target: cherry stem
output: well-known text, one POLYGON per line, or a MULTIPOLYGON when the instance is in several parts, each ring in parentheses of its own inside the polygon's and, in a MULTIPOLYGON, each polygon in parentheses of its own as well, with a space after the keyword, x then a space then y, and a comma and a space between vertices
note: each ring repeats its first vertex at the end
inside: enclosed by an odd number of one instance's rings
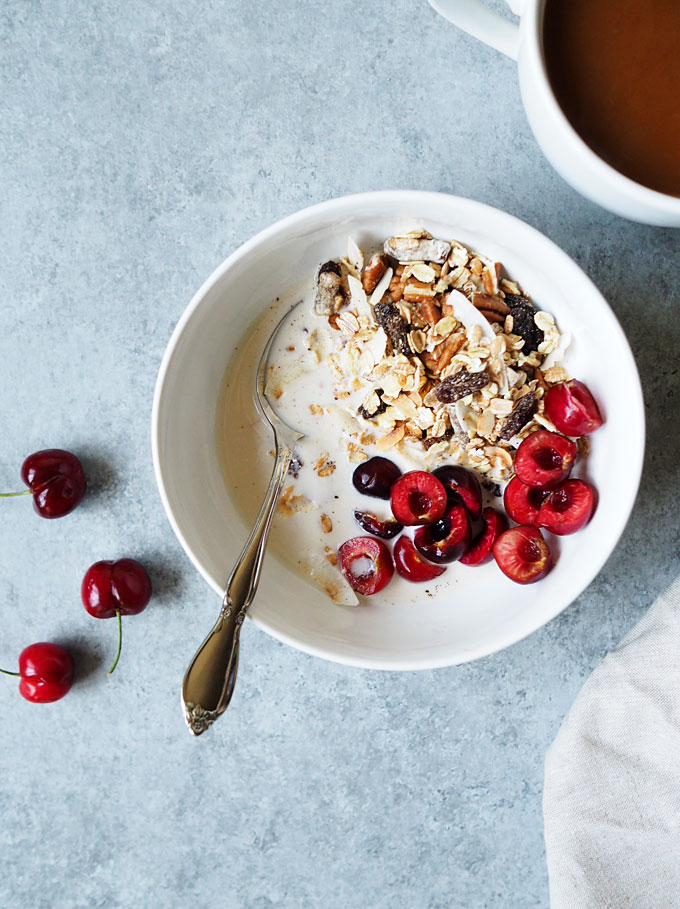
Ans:
POLYGON ((4 493, 0 493, 0 498, 12 497, 23 496, 32 494, 35 491, 31 489, 21 490, 23 491, 4 493))
POLYGON ((0 673, 8 675, 17 677, 21 677, 21 673, 20 672, 16 672, 10 671, 4 669, 0 669, 0 673))
POLYGON ((109 676, 113 673, 118 663, 121 652, 122 642, 122 618, 120 609, 116 609, 118 628, 118 645, 116 655, 113 663, 107 674, 109 676))

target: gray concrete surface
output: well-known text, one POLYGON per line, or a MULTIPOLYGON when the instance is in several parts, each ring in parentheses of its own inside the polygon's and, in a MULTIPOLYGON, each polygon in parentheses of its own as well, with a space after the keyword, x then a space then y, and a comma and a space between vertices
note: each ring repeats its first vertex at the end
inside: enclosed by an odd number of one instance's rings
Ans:
POLYGON ((79 679, 66 700, 41 708, 22 701, 11 678, 1 683, 2 743, 0 750, 0 906, 4 909, 62 909, 66 907, 412 909, 548 906, 541 812, 543 756, 582 681, 678 570, 678 233, 628 223, 579 198, 551 169, 539 152, 523 116, 514 64, 445 25, 422 0, 364 3, 103 0, 5 1, 0 9, 0 408, 3 413, 0 486, 14 489, 24 455, 43 446, 64 446, 82 453, 93 491, 80 509, 62 522, 40 521, 25 498, 0 504, 0 664, 11 668, 22 646, 43 638, 68 642, 79 658, 79 679), (178 708, 178 685, 198 632, 214 614, 216 601, 175 542, 155 489, 148 440, 153 381, 170 332, 196 287, 229 252, 260 228, 309 203, 353 191, 397 187, 439 190, 466 195, 506 209, 549 235, 582 265, 611 301, 633 345, 645 387, 649 420, 646 471, 633 518, 614 556, 576 604, 541 631, 505 652, 461 668, 402 675, 360 671, 316 661, 245 627, 239 687, 228 716, 201 741, 189 739, 178 708), (125 623, 125 649, 116 675, 105 678, 116 627, 88 618, 79 603, 80 577, 92 560, 133 555, 149 564, 158 594, 146 613, 125 623))

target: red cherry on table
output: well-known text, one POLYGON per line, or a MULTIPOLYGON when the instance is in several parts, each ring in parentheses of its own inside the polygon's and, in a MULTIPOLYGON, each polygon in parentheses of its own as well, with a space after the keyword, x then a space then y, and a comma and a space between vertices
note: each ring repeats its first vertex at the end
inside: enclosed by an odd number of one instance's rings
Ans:
POLYGON ((550 387, 545 394, 544 401, 546 415, 558 431, 572 437, 576 437, 589 434, 600 428, 603 422, 599 409, 588 387, 583 383, 577 380, 570 380, 550 387))
POLYGON ((22 479, 30 489, 26 491, 0 494, 0 498, 32 494, 35 511, 42 517, 49 519, 63 517, 75 509, 82 500, 86 489, 86 480, 81 463, 77 457, 70 452, 59 449, 49 449, 36 452, 28 456, 23 463, 21 470, 22 479))
POLYGON ((49 703, 60 699, 70 690, 73 681, 74 669, 73 658, 62 646, 47 642, 38 642, 25 648, 19 656, 19 673, 0 670, 4 674, 20 677, 19 691, 26 700, 35 703, 49 703))
POLYGON ((103 619, 117 617, 118 621, 118 648, 114 662, 109 671, 109 675, 114 671, 120 655, 122 640, 121 615, 136 615, 145 609, 152 595, 152 585, 149 577, 142 565, 133 559, 124 558, 117 560, 107 560, 99 561, 90 566, 83 579, 81 587, 81 598, 86 611, 95 618, 103 619))

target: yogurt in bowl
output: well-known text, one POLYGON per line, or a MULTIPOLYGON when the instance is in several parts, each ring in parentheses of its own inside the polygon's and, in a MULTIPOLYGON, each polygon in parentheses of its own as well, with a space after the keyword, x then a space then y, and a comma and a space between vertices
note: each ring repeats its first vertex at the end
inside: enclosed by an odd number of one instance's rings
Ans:
MULTIPOLYGON (((310 653, 350 664, 390 669, 424 668, 461 662, 492 652, 535 630, 568 605, 590 582, 614 547, 632 508, 641 470, 644 439, 643 408, 638 376, 627 342, 607 304, 579 268, 554 245, 524 223, 484 205, 442 194, 390 192, 342 198, 302 211, 264 231, 231 256, 198 292, 176 329, 163 362, 154 400, 153 442, 156 473, 166 510, 184 548, 214 589, 220 592, 244 541, 271 468, 271 439, 257 418, 252 401, 255 366, 264 340, 283 310, 302 297, 313 301, 318 264, 343 256, 349 236, 367 252, 388 238, 422 227, 434 237, 452 238, 504 265, 508 273, 573 340, 568 353, 568 371, 586 382, 606 413, 587 465, 587 476, 599 490, 599 505, 593 520, 582 532, 560 545, 556 565, 549 576, 529 589, 515 585, 490 564, 474 570, 455 565, 434 586, 393 583, 368 606, 344 605, 341 587, 334 591, 335 603, 309 577, 311 563, 337 585, 338 571, 325 557, 345 538, 358 534, 352 511, 368 503, 351 485, 352 461, 337 445, 340 434, 335 416, 322 429, 316 418, 308 438, 326 447, 299 453, 303 466, 287 500, 294 514, 280 517, 250 617, 271 634, 310 653), (293 523, 314 525, 315 553, 293 523), (324 497, 301 485, 324 483, 324 497), (331 463, 335 469, 326 476, 318 476, 331 463)), ((279 356, 289 355, 294 373, 311 352, 294 335, 280 340, 279 356)), ((324 409, 335 387, 332 374, 314 373, 314 391, 324 409)), ((388 451, 402 469, 412 467, 405 452, 388 451)))

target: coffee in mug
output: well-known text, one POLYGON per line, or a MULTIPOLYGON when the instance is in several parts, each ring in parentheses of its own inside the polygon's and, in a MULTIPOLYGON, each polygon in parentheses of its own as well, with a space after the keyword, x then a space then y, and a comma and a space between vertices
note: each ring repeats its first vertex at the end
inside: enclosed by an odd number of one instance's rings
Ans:
POLYGON ((544 60, 551 87, 562 110, 574 129, 596 154, 622 174, 642 185, 666 194, 680 197, 680 0, 546 0, 542 30, 544 60))

